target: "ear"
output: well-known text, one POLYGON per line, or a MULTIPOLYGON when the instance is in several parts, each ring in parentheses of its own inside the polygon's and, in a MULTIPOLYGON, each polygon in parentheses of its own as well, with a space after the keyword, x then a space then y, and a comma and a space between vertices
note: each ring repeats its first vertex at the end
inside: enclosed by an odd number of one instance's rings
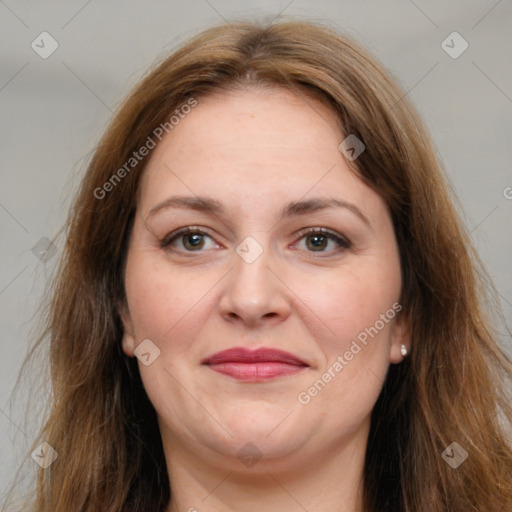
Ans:
POLYGON ((134 351, 136 347, 135 338, 133 327, 128 309, 126 305, 124 305, 119 308, 119 312, 121 319, 123 327, 122 348, 123 351, 127 356, 134 357, 134 351))
POLYGON ((405 357, 401 353, 401 348, 403 344, 409 353, 411 349, 412 319, 410 315, 400 314, 399 312, 392 327, 390 354, 390 364, 396 364, 401 363, 405 357))

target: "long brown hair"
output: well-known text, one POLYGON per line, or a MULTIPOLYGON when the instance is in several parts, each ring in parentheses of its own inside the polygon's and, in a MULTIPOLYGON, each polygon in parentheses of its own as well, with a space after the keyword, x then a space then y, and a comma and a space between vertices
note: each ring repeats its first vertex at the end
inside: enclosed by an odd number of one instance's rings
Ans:
POLYGON ((328 103, 338 117, 345 135, 354 134, 367 146, 352 168, 388 203, 399 247, 403 277, 400 313, 412 320, 412 351, 404 363, 391 366, 373 412, 364 473, 365 508, 369 512, 455 512, 512 510, 512 451, 508 437, 512 414, 507 395, 512 376, 511 361, 499 346, 490 311, 496 306, 492 287, 458 217, 452 193, 428 137, 413 107, 388 73, 354 41, 318 24, 288 22, 265 26, 249 23, 230 23, 204 31, 163 61, 140 82, 121 106, 101 140, 87 170, 68 220, 66 245, 53 288, 46 329, 38 343, 49 343, 53 395, 50 413, 39 437, 57 449, 59 457, 47 470, 40 470, 34 506, 37 512, 99 511, 164 511, 171 494, 155 412, 144 391, 136 362, 121 351, 122 326, 118 312, 124 301, 123 268, 142 174, 148 158, 128 170, 118 181, 111 178, 180 106, 216 91, 251 85, 283 86, 305 96, 312 95, 328 103), (440 455, 455 441, 469 454, 456 470, 440 455))

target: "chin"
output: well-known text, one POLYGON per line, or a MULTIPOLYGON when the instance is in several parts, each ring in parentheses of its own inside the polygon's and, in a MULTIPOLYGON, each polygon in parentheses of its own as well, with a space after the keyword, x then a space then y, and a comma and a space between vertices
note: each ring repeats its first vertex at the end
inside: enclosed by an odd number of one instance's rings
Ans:
POLYGON ((257 470, 264 471, 280 469, 285 470, 292 470, 296 465, 293 459, 298 455, 306 440, 295 439, 288 436, 284 438, 280 436, 268 435, 269 430, 262 429, 265 431, 233 435, 233 437, 226 436, 222 439, 209 438, 206 444, 214 454, 211 461, 212 465, 224 466, 228 469, 233 469, 233 459, 240 461, 239 470, 249 469, 254 472, 253 466, 257 466, 257 470))
POLYGON ((263 438, 270 436, 274 437, 284 433, 287 435, 301 429, 300 425, 292 425, 297 418, 296 412, 292 414, 293 408, 289 406, 265 403, 256 403, 248 401, 230 410, 224 417, 220 416, 218 418, 220 423, 225 426, 227 430, 238 437, 263 438))
POLYGON ((307 440, 308 434, 306 425, 297 425, 286 416, 290 411, 278 414, 266 415, 254 415, 243 417, 237 417, 223 423, 231 436, 229 436, 225 431, 223 436, 230 448, 235 447, 237 450, 248 443, 254 444, 257 448, 263 452, 273 456, 279 456, 283 455, 287 452, 295 450, 301 447, 307 440))

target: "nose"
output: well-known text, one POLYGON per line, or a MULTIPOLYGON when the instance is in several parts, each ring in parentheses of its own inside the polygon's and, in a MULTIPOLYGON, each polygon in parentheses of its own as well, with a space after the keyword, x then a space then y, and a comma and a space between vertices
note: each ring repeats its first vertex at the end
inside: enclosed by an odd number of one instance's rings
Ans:
POLYGON ((255 261, 247 262, 234 251, 233 258, 233 268, 224 281, 224 287, 219 304, 219 310, 222 317, 229 322, 236 322, 254 327, 280 323, 288 318, 291 310, 290 291, 276 266, 269 257, 269 250, 265 249, 255 261))

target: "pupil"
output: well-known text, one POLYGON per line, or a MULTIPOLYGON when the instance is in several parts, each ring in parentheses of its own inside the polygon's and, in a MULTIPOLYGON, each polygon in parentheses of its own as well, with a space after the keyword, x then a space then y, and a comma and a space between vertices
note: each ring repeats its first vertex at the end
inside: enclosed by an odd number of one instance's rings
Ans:
POLYGON ((201 237, 203 236, 200 234, 193 234, 187 236, 186 239, 188 241, 188 245, 189 245, 196 248, 201 246, 203 241, 201 237))
POLYGON ((324 248, 325 246, 325 242, 326 240, 324 236, 320 235, 313 235, 310 239, 314 248, 324 248))

